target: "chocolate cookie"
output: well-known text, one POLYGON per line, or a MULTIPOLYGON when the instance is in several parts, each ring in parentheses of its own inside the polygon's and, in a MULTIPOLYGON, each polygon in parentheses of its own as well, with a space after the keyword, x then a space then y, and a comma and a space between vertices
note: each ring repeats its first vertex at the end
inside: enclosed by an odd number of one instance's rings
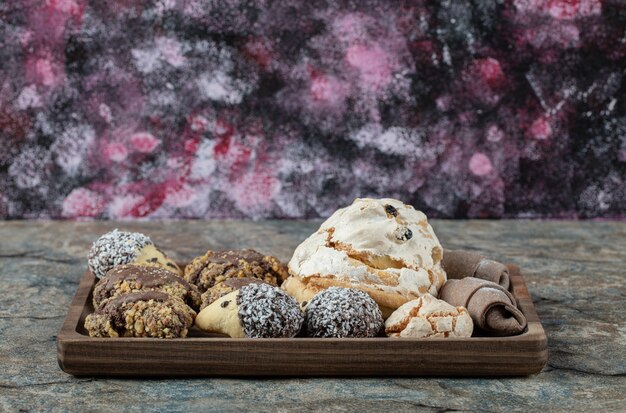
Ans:
POLYGON ((225 334, 231 337, 240 338, 267 338, 294 337, 300 331, 304 318, 302 313, 296 301, 279 288, 263 283, 251 283, 220 298, 201 311, 196 319, 196 325, 204 331, 225 334))
POLYGON ((238 290, 244 286, 255 283, 257 284, 264 283, 264 281, 253 278, 231 278, 215 285, 202 294, 201 299, 202 301, 200 309, 203 309, 221 297, 234 291, 238 290))
POLYGON ((142 264, 152 266, 158 266, 182 276, 182 272, 175 262, 168 258, 165 253, 156 247, 153 243, 150 238, 143 234, 135 232, 127 232, 115 230, 103 235, 93 243, 88 255, 88 266, 91 272, 98 278, 104 277, 108 271, 116 266, 125 264, 134 263, 142 264))
POLYGON ((189 283, 182 278, 171 272, 159 267, 148 266, 133 264, 125 264, 114 268, 107 272, 106 276, 99 281, 94 288, 93 297, 94 308, 98 308, 111 299, 121 295, 133 292, 146 291, 157 291, 166 293, 182 300, 194 309, 198 309, 201 302, 201 298, 196 286, 189 283))
POLYGON ((270 256, 265 256, 252 249, 243 249, 245 250, 208 251, 202 256, 195 258, 185 269, 184 278, 189 282, 196 285, 203 292, 225 280, 232 278, 256 278, 273 285, 279 285, 288 275, 286 269, 277 258, 270 256))
POLYGON ((375 336, 381 331, 383 324, 382 314, 376 302, 366 293, 356 289, 332 287, 316 295, 308 304, 302 303, 305 307, 305 321, 306 335, 312 337, 333 337, 338 338, 357 337, 362 338, 375 336))
POLYGON ((186 337, 189 329, 192 325, 196 313, 181 300, 162 292, 152 291, 142 291, 121 295, 112 299, 93 313, 87 316, 84 325, 91 337, 136 337, 173 338, 186 337))

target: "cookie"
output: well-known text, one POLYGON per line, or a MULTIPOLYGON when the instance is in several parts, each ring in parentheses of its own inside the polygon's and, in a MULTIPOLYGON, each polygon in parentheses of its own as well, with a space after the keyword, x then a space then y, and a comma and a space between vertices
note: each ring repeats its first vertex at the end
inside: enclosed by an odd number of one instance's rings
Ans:
POLYGON ((104 305, 97 309, 94 313, 87 316, 84 325, 91 337, 134 337, 175 338, 186 337, 189 329, 192 325, 196 313, 181 300, 162 292, 154 291, 142 291, 121 295, 110 300, 104 305))
POLYGON ((159 291, 181 299, 188 305, 194 309, 198 309, 201 303, 201 297, 195 285, 190 284, 182 278, 171 272, 159 267, 131 264, 125 264, 114 268, 107 272, 106 276, 99 281, 94 288, 93 297, 94 308, 98 308, 109 300, 123 294, 142 291, 159 291))
POLYGON ((185 269, 184 278, 189 282, 196 285, 202 292, 227 279, 234 278, 256 278, 273 285, 279 285, 287 276, 287 271, 277 258, 263 255, 253 249, 243 249, 245 250, 208 251, 202 256, 195 258, 185 269))
POLYGON ((244 286, 254 283, 264 283, 264 281, 253 278, 231 278, 219 283, 208 289, 201 297, 201 301, 202 301, 200 309, 203 309, 215 301, 223 296, 239 289, 244 286))
POLYGON ((471 337, 473 330, 473 322, 465 307, 455 307, 430 295, 426 294, 418 299, 408 302, 397 309, 385 322, 385 333, 391 337, 429 338, 434 337, 471 337))
POLYGON ((140 249, 136 259, 132 261, 132 263, 149 266, 157 266, 176 274, 181 277, 183 276, 183 272, 181 268, 161 250, 153 244, 149 244, 140 249))
POLYGON ((442 265, 447 275, 447 279, 462 279, 468 277, 473 277, 486 280, 500 285, 507 291, 510 285, 510 279, 509 270, 507 266, 496 261, 491 260, 484 256, 473 251, 455 250, 444 250, 444 254, 442 260, 442 265))
POLYGON ((338 210, 325 221, 318 230, 297 247, 288 265, 290 277, 281 287, 299 301, 309 301, 319 292, 332 286, 359 289, 369 294, 378 304, 385 318, 403 304, 427 293, 435 295, 447 279, 441 264, 443 250, 425 214, 397 200, 388 199, 356 199, 350 206, 338 210))
POLYGON ((334 337, 339 338, 356 337, 360 338, 376 336, 380 332, 383 325, 383 319, 379 307, 369 295, 359 290, 336 287, 331 287, 316 295, 308 304, 302 303, 305 307, 305 323, 306 335, 312 337, 334 337))
POLYGON ((131 263, 135 263, 152 266, 158 266, 182 276, 182 272, 175 262, 168 258, 163 251, 159 250, 153 243, 150 238, 143 234, 135 232, 127 232, 115 230, 103 235, 93 243, 88 255, 88 266, 91 272, 98 278, 103 278, 108 271, 116 266, 131 263))
POLYGON ((264 283, 251 283, 220 298, 202 310, 198 315, 195 323, 200 329, 208 332, 225 334, 234 338, 265 338, 294 337, 300 331, 304 318, 299 306, 294 299, 278 288, 264 283))

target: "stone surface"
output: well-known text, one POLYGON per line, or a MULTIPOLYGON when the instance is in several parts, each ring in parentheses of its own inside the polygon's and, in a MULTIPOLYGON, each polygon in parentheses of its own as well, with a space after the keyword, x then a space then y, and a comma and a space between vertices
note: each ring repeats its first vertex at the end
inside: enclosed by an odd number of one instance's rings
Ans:
POLYGON ((626 222, 510 221, 434 221, 433 226, 444 247, 476 249, 495 259, 520 264, 548 337, 549 363, 540 374, 530 377, 489 379, 423 378, 208 379, 144 380, 75 378, 62 372, 57 365, 55 340, 86 264, 86 255, 92 241, 101 234, 114 228, 146 232, 162 248, 179 260, 188 260, 210 248, 255 248, 288 260, 295 246, 318 226, 319 222, 278 221, 260 222, 176 222, 16 222, 0 222, 0 411, 137 411, 154 410, 175 412, 208 408, 221 411, 369 411, 386 410, 396 412, 469 410, 498 411, 619 411, 626 405, 626 325, 624 319, 626 304, 626 222))

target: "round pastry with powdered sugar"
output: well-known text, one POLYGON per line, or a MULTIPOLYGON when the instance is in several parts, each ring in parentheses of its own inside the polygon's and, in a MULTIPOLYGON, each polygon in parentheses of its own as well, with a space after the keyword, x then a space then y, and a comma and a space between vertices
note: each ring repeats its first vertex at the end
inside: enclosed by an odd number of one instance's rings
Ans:
POLYGON ((305 309, 305 323, 306 335, 312 337, 327 337, 344 338, 353 337, 357 338, 374 337, 380 332, 383 325, 382 314, 377 304, 368 294, 356 289, 332 287, 316 295, 309 303, 303 302, 305 309))
POLYGON ((141 233, 133 232, 119 231, 116 229, 103 235, 94 242, 88 254, 88 266, 91 272, 98 278, 103 278, 108 271, 117 266, 130 263, 144 265, 161 267, 182 277, 182 271, 175 262, 167 257, 165 253, 156 247, 149 237, 141 233))
POLYGON ((318 293, 332 286, 358 289, 368 294, 378 305, 385 318, 403 304, 427 293, 436 296, 447 279, 441 264, 443 249, 425 214, 398 200, 388 198, 378 199, 357 199, 350 205, 336 211, 321 225, 319 229, 296 248, 288 266, 289 276, 280 287, 300 302, 309 301, 318 293))
POLYGON ((224 334, 234 338, 287 338, 296 336, 301 328, 304 318, 302 311, 294 299, 278 288, 267 284, 252 283, 221 297, 202 310, 198 315, 195 322, 198 328, 207 332, 224 334))

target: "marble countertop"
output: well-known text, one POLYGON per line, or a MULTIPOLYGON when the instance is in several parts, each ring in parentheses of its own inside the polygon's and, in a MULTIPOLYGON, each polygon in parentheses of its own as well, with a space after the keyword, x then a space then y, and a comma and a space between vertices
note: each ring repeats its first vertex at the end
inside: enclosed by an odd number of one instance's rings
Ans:
POLYGON ((0 224, 0 411, 186 411, 190 410, 245 411, 440 411, 473 410, 490 411, 623 411, 626 403, 626 222, 512 221, 436 221, 431 222, 444 247, 481 250, 491 258, 520 265, 548 338, 549 360, 541 374, 517 378, 326 378, 304 379, 195 379, 155 380, 75 378, 59 370, 56 358, 56 337, 86 265, 86 254, 93 240, 113 228, 141 231, 151 236, 160 247, 179 260, 188 260, 210 248, 254 248, 287 261, 296 245, 317 228, 319 222, 288 221, 82 222, 8 221, 0 224))

